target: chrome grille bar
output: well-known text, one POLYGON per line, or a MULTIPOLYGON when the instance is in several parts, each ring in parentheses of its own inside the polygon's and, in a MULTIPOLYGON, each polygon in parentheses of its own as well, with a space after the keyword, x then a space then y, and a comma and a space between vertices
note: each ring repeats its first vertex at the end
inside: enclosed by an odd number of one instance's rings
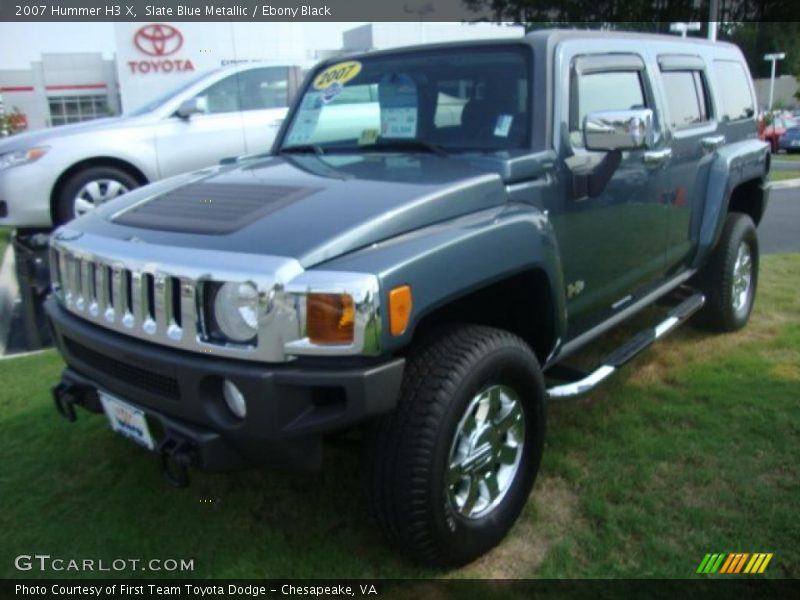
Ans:
POLYGON ((285 341, 301 338, 301 327, 298 315, 285 309, 285 302, 275 302, 277 295, 283 295, 288 281, 304 271, 295 259, 159 246, 100 237, 88 233, 74 237, 63 228, 51 237, 51 245, 58 266, 53 275, 55 296, 69 311, 98 325, 132 337, 185 350, 253 361, 284 362, 293 358, 284 350, 285 341), (208 282, 250 281, 258 288, 263 317, 255 345, 239 345, 205 340, 200 326, 201 308, 198 290, 208 282), (247 265, 264 274, 255 277, 252 271, 243 271, 236 265, 247 265), (266 331, 279 323, 281 331, 266 331), (280 320, 273 313, 281 311, 280 320))

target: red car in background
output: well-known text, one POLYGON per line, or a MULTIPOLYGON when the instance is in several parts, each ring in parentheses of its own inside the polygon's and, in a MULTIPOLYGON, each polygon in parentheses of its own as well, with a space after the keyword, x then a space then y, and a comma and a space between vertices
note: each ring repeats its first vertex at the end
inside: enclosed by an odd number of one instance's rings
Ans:
POLYGON ((775 117, 770 125, 766 127, 759 126, 760 131, 759 136, 761 140, 769 142, 773 153, 777 152, 779 148, 779 140, 786 130, 792 128, 800 127, 800 122, 794 119, 786 117, 775 117))

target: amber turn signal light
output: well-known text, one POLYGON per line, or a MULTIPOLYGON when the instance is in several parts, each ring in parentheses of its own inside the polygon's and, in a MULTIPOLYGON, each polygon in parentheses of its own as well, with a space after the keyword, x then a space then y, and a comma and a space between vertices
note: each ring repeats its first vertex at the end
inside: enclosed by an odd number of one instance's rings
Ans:
POLYGON ((354 304, 351 296, 346 294, 332 294, 312 293, 307 296, 306 304, 307 334, 309 339, 312 343, 324 345, 349 344, 353 342, 354 334, 354 304))
POLYGON ((398 336, 403 334, 406 330, 410 317, 413 305, 411 289, 407 284, 393 289, 389 292, 389 311, 390 331, 393 336, 398 336))

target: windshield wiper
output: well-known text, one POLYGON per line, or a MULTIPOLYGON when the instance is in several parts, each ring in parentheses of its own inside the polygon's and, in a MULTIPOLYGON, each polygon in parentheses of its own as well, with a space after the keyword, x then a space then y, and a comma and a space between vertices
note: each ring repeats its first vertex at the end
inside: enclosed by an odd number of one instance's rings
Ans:
POLYGON ((318 156, 324 154, 324 150, 319 145, 313 144, 300 144, 298 145, 287 146, 280 149, 278 154, 305 154, 312 153, 318 156))
POLYGON ((408 150, 409 151, 417 150, 431 153, 441 157, 448 157, 448 152, 440 145, 420 140, 406 139, 398 139, 394 140, 382 140, 372 144, 360 146, 358 150, 362 151, 408 150))

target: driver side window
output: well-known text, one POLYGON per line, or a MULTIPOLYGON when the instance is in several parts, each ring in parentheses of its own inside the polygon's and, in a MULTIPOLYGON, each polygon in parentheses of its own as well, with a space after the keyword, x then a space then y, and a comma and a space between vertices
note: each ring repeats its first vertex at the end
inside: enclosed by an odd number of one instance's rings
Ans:
POLYGON ((582 127, 585 116, 591 112, 609 110, 625 110, 637 108, 645 108, 647 105, 641 79, 640 72, 635 70, 621 71, 595 72, 577 75, 577 85, 573 87, 574 92, 572 100, 570 126, 570 140, 573 147, 582 149, 583 145, 582 127))
POLYGON ((210 86, 196 97, 205 99, 206 114, 212 114, 286 107, 288 103, 288 69, 284 67, 269 67, 241 71, 233 74, 210 86))
POLYGON ((205 101, 205 114, 211 114, 234 112, 240 110, 239 94, 238 89, 238 74, 234 74, 212 85, 196 96, 205 101))

